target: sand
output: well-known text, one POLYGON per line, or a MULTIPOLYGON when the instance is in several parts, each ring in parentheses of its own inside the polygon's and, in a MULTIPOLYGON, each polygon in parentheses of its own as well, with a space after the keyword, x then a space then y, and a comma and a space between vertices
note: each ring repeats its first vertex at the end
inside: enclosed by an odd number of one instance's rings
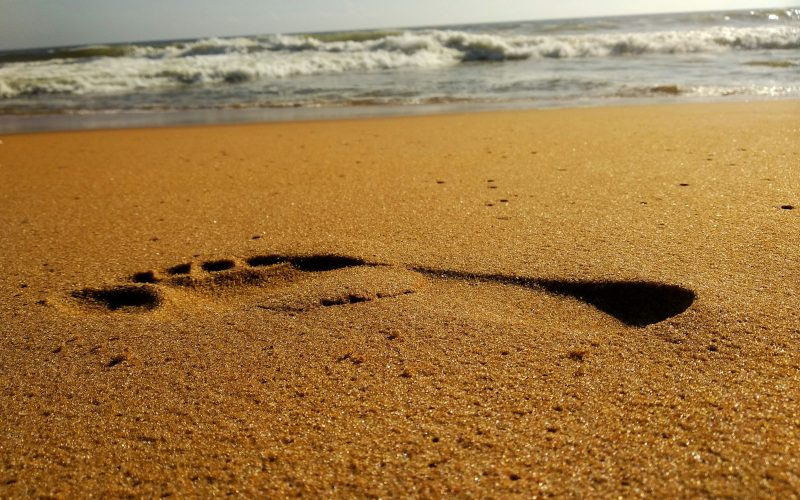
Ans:
POLYGON ((483 113, 341 121, 10 135, 0 137, 0 455, 0 496, 306 495, 311 496, 690 496, 775 497, 800 492, 800 253, 800 101, 483 113))

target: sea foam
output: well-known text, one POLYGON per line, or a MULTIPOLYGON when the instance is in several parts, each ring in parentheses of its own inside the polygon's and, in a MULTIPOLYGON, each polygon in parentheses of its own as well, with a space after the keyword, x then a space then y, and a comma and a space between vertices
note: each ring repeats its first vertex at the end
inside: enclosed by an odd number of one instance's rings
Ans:
POLYGON ((637 98, 682 99, 729 95, 800 97, 797 84, 800 65, 800 9, 771 10, 539 21, 427 28, 304 34, 279 34, 140 43, 130 43, 0 52, 0 114, 53 113, 85 113, 190 109, 305 107, 397 104, 496 103, 524 102, 528 105, 552 105, 637 98))
POLYGON ((331 74, 358 71, 376 71, 403 68, 436 68, 464 63, 512 61, 534 58, 601 58, 656 54, 692 54, 765 49, 775 50, 800 48, 800 30, 790 26, 764 27, 717 27, 703 30, 555 35, 514 35, 508 36, 449 30, 432 30, 396 32, 359 39, 342 39, 326 41, 310 36, 279 35, 223 39, 215 38, 179 43, 115 47, 101 47, 54 51, 50 59, 21 62, 7 62, 0 66, 0 97, 7 98, 23 95, 104 93, 200 84, 236 84, 249 81, 276 79, 305 75, 331 74))

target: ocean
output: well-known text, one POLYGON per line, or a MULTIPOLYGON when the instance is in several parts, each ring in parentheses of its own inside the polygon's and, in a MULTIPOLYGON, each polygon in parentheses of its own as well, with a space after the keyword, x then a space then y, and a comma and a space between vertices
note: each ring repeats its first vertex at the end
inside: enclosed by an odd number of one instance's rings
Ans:
POLYGON ((711 12, 515 22, 304 34, 278 34, 21 50, 0 52, 0 131, 208 122, 299 119, 483 109, 565 107, 654 102, 800 98, 800 8, 711 12))

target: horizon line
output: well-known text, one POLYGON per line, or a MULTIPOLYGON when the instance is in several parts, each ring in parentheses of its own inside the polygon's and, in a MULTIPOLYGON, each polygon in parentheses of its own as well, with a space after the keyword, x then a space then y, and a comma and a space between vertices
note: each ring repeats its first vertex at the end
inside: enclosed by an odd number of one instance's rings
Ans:
POLYGON ((561 17, 526 19, 494 20, 477 22, 460 22, 441 24, 423 24, 411 26, 389 26, 361 27, 332 30, 250 33, 231 34, 225 35, 215 34, 175 38, 164 38, 95 42, 46 46, 30 46, 7 49, 0 48, 0 54, 53 49, 65 49, 94 46, 109 46, 168 43, 191 41, 212 38, 228 39, 233 38, 247 38, 274 35, 288 35, 293 36, 344 33, 353 33, 390 30, 414 30, 444 28, 462 26, 495 25, 514 23, 539 22, 557 21, 624 18, 647 16, 661 16, 673 14, 692 14, 738 12, 750 12, 779 10, 783 11, 794 10, 800 10, 800 5, 793 6, 707 10, 664 11, 660 12, 600 15, 572 17, 561 17))

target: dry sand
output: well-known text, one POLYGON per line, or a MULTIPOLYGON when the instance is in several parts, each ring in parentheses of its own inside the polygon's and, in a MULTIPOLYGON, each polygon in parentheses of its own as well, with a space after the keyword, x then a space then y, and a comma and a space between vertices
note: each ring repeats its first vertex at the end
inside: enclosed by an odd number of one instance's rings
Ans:
POLYGON ((638 495, 768 497, 800 492, 800 237, 800 103, 787 101, 541 111, 237 126, 8 135, 0 146, 0 496, 52 496, 200 494, 377 496, 638 495))

